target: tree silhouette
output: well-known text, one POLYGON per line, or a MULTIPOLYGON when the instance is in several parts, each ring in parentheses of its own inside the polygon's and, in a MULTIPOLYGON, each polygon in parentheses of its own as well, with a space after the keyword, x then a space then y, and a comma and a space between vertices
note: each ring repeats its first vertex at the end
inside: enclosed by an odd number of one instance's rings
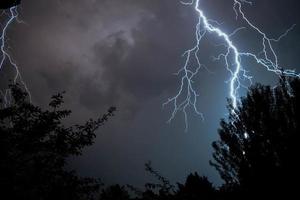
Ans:
POLYGON ((142 195, 142 199, 149 200, 165 200, 172 199, 174 192, 174 187, 170 182, 168 179, 163 176, 157 171, 152 167, 152 163, 149 160, 145 165, 145 170, 155 178, 158 182, 159 183, 146 183, 145 186, 145 191, 141 193, 142 195))
POLYGON ((146 171, 148 172, 156 178, 160 183, 148 183, 145 185, 146 191, 142 193, 142 199, 149 200, 180 200, 184 199, 189 200, 204 199, 206 200, 211 199, 215 199, 217 194, 216 190, 213 186, 211 182, 209 182, 207 178, 203 176, 200 176, 196 173, 191 173, 187 178, 184 184, 178 183, 177 184, 178 187, 176 188, 164 177, 157 171, 152 168, 151 162, 145 163, 146 171))
POLYGON ((215 199, 216 197, 216 191, 211 182, 208 181, 207 177, 202 177, 200 176, 196 173, 192 174, 190 174, 187 178, 185 184, 182 184, 178 183, 178 190, 176 194, 177 198, 180 199, 198 200, 199 199, 215 199))
MULTIPOLYGON (((220 141, 214 142, 213 147, 215 151, 213 155, 214 159, 211 163, 219 172, 225 183, 223 190, 250 196, 261 194, 271 195, 278 194, 292 195, 296 190, 296 185, 293 180, 299 180, 298 148, 299 144, 299 106, 300 84, 299 78, 289 80, 281 80, 279 85, 273 89, 268 86, 256 85, 250 89, 247 96, 241 100, 241 103, 235 111, 230 113, 228 120, 223 119, 221 122, 221 128, 219 129, 220 141)), ((230 104, 229 111, 233 110, 230 104)))
POLYGON ((234 110, 229 102, 229 109, 230 113, 227 120, 223 119, 219 130, 220 140, 213 143, 214 152, 211 164, 218 170, 225 183, 221 188, 217 189, 206 178, 195 173, 188 176, 184 184, 178 184, 177 189, 164 177, 157 171, 153 169, 150 162, 146 163, 146 171, 153 175, 159 183, 146 183, 144 192, 131 186, 127 186, 131 191, 136 193, 138 197, 132 198, 124 186, 114 185, 99 191, 100 182, 93 178, 80 178, 75 172, 66 169, 68 157, 80 155, 84 147, 92 144, 96 136, 95 131, 107 121, 113 115, 115 108, 110 108, 107 113, 95 120, 90 119, 82 125, 65 126, 63 122, 71 114, 70 110, 61 109, 63 98, 62 94, 54 95, 50 101, 48 110, 43 110, 29 102, 27 94, 17 85, 10 85, 12 98, 10 102, 0 102, 0 142, 0 185, 1 195, 9 198, 5 199, 32 200, 78 200, 99 199, 108 200, 112 199, 121 200, 162 200, 225 199, 251 199, 265 196, 285 194, 285 200, 297 193, 297 185, 295 181, 299 180, 298 148, 299 134, 299 105, 300 79, 282 79, 276 89, 258 84, 249 89, 247 96, 241 99, 239 106, 234 110))
POLYGON ((100 200, 129 200, 130 198, 130 196, 128 192, 125 188, 124 186, 121 186, 117 184, 118 185, 113 185, 108 187, 108 188, 102 190, 100 197, 100 200))
POLYGON ((91 199, 94 192, 98 190, 99 184, 98 180, 90 178, 79 178, 74 171, 66 170, 66 159, 70 156, 76 156, 81 154, 84 147, 92 144, 95 137, 95 131, 107 121, 109 117, 113 116, 115 109, 114 107, 110 108, 107 113, 95 120, 90 119, 84 125, 65 126, 62 121, 69 116, 72 111, 60 109, 63 102, 63 98, 62 94, 54 95, 49 105, 49 110, 43 110, 28 101, 28 95, 17 85, 10 85, 12 99, 10 103, 0 108, 0 187, 2 197, 7 195, 7 199, 16 199, 20 200, 25 199, 36 200, 34 199, 45 200, 62 199, 66 200, 73 199, 91 199))

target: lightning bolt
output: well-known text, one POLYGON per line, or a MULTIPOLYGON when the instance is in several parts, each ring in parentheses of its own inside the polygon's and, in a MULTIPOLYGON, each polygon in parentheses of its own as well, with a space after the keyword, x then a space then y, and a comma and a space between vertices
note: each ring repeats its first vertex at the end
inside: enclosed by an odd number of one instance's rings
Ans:
POLYGON ((279 66, 278 57, 273 47, 273 42, 278 42, 290 32, 295 26, 294 25, 276 39, 268 37, 266 33, 265 33, 248 19, 243 11, 242 4, 252 4, 252 2, 245 0, 233 0, 233 9, 236 15, 236 20, 239 17, 252 29, 258 33, 261 37, 262 49, 258 55, 250 52, 244 52, 240 51, 231 38, 233 35, 244 27, 236 29, 233 33, 229 34, 218 28, 218 24, 216 21, 208 19, 200 7, 200 0, 193 0, 190 2, 180 2, 185 5, 194 5, 195 10, 198 15, 198 22, 196 25, 195 35, 196 43, 192 48, 184 52, 185 60, 183 67, 175 74, 181 77, 181 82, 180 87, 176 95, 169 99, 162 105, 165 106, 172 103, 173 110, 168 122, 171 122, 179 111, 183 112, 187 131, 188 127, 188 121, 187 110, 190 106, 198 116, 199 115, 203 120, 203 114, 197 109, 197 100, 199 96, 195 89, 194 82, 194 78, 204 66, 200 63, 199 53, 201 41, 206 34, 213 34, 223 40, 226 48, 226 51, 214 58, 217 60, 224 59, 226 70, 230 73, 229 88, 229 94, 232 104, 232 113, 237 107, 239 99, 238 92, 241 87, 248 88, 243 85, 241 81, 249 81, 252 85, 252 76, 247 75, 247 71, 243 68, 242 62, 243 58, 247 57, 252 59, 260 65, 266 68, 266 70, 281 76, 287 76, 300 78, 300 74, 298 74, 293 70, 284 70, 279 66), (196 60, 196 66, 192 64, 192 60, 196 60))
MULTIPOLYGON (((21 84, 25 89, 25 90, 28 94, 30 100, 31 102, 31 95, 29 90, 22 78, 21 74, 20 73, 18 65, 16 64, 7 50, 8 49, 7 44, 7 32, 9 28, 15 21, 19 22, 18 17, 19 14, 16 6, 10 8, 9 11, 4 11, 3 14, 7 15, 8 19, 4 24, 4 25, 1 32, 0 43, 1 47, 0 48, 0 72, 5 67, 3 66, 8 65, 14 68, 15 72, 15 74, 13 80, 14 85, 18 82, 22 83, 21 84)), ((3 89, 5 90, 0 90, 0 94, 1 94, 4 101, 4 103, 3 101, 5 107, 9 105, 11 98, 11 93, 10 89, 3 89)))

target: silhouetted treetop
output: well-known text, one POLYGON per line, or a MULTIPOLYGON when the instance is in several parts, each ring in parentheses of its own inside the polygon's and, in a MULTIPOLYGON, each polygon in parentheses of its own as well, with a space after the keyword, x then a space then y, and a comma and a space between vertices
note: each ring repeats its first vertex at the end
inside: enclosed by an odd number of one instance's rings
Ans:
POLYGON ((182 184, 178 183, 178 190, 176 194, 177 195, 179 199, 187 199, 191 200, 196 199, 214 199, 216 196, 216 189, 215 189, 210 181, 208 181, 207 177, 201 176, 200 176, 196 173, 188 175, 185 184, 182 184))
MULTIPOLYGON (((291 177, 299 178, 298 150, 299 134, 299 107, 300 83, 299 79, 294 79, 286 80, 282 79, 278 86, 274 88, 258 84, 250 88, 246 97, 242 98, 238 108, 233 112, 231 112, 227 120, 223 119, 221 122, 221 128, 219 129, 220 141, 214 142, 213 147, 215 151, 213 155, 214 161, 210 163, 216 167, 225 183, 226 188, 234 190, 238 187, 241 192, 258 193, 262 192, 270 194, 276 192, 282 194, 286 192, 295 191, 295 185, 292 181, 291 177)), ((229 105, 229 112, 233 108, 229 105)))
POLYGON ((66 170, 66 159, 72 155, 80 155, 84 147, 92 144, 96 136, 95 131, 107 121, 109 117, 113 116, 115 109, 114 107, 110 108, 107 113, 95 120, 91 119, 81 125, 65 126, 62 121, 71 114, 70 110, 61 109, 63 98, 62 94, 54 95, 51 99, 48 110, 43 110, 39 107, 32 104, 28 99, 28 95, 17 85, 10 85, 12 101, 4 103, 0 110, 0 176, 0 188, 16 198, 21 199, 80 199, 84 197, 87 199, 98 187, 98 181, 94 179, 84 178, 77 177, 73 171, 66 170))

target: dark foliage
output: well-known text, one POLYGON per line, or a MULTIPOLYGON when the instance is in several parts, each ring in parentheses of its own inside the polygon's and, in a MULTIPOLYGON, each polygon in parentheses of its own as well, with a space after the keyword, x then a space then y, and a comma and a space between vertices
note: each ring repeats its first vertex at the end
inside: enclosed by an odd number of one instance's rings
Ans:
POLYGON ((209 182, 207 178, 199 176, 197 173, 191 174, 187 177, 185 184, 177 183, 178 187, 177 188, 173 185, 164 177, 157 171, 152 168, 151 162, 145 163, 146 171, 155 177, 158 183, 145 183, 145 191, 139 190, 131 186, 129 188, 139 197, 135 200, 190 200, 203 199, 208 200, 217 198, 218 192, 213 186, 211 182, 209 182))
POLYGON ((178 183, 178 190, 176 193, 177 198, 180 199, 187 199, 191 200, 202 199, 215 199, 216 197, 216 190, 213 186, 211 182, 208 181, 207 177, 201 177, 196 173, 192 174, 188 176, 184 185, 178 183))
POLYGON ((70 115, 71 111, 60 109, 63 99, 62 94, 54 95, 49 105, 49 110, 43 110, 28 101, 28 95, 17 85, 10 85, 12 98, 11 102, 6 102, 6 106, 0 107, 0 187, 2 196, 8 195, 8 199, 52 200, 55 199, 73 200, 88 199, 92 198, 94 192, 98 190, 99 184, 98 180, 90 178, 79 178, 74 171, 66 170, 66 159, 70 156, 76 156, 81 154, 84 147, 92 145, 95 137, 95 131, 107 121, 109 117, 113 116, 114 108, 110 108, 108 112, 95 121, 91 119, 82 125, 64 126, 62 121, 70 115))
POLYGON ((273 89, 268 86, 257 85, 251 88, 246 97, 242 99, 240 106, 233 112, 231 112, 228 120, 222 120, 219 132, 221 140, 213 143, 214 153, 214 162, 211 164, 216 167, 225 183, 222 189, 228 193, 240 194, 247 196, 278 195, 283 194, 286 196, 295 194, 296 188, 295 180, 299 180, 299 163, 297 159, 298 155, 299 129, 299 106, 300 84, 299 79, 289 80, 281 80, 280 85, 273 89))
POLYGON ((117 185, 110 186, 107 188, 102 190, 100 197, 100 200, 129 200, 130 198, 130 196, 128 192, 125 188, 124 186, 121 186, 117 184, 117 185))
POLYGON ((49 105, 51 109, 44 111, 27 101, 27 95, 15 85, 11 86, 13 100, 9 106, 0 108, 0 189, 14 198, 36 200, 67 199, 134 200, 194 200, 198 199, 211 200, 244 199, 256 199, 284 195, 284 199, 289 199, 296 194, 299 177, 298 150, 299 132, 299 106, 300 82, 299 78, 290 80, 282 80, 275 89, 268 86, 256 85, 252 87, 234 112, 229 102, 229 109, 230 113, 228 119, 221 120, 219 132, 220 140, 213 143, 214 152, 211 164, 217 169, 224 181, 224 185, 216 189, 207 178, 194 173, 189 175, 184 184, 177 183, 177 188, 152 167, 151 163, 146 163, 146 170, 156 178, 157 183, 147 183, 144 190, 129 186, 113 185, 99 191, 99 181, 89 178, 80 178, 72 171, 65 170, 66 158, 73 155, 80 155, 84 147, 92 144, 96 136, 94 132, 113 114, 115 108, 111 108, 108 113, 96 120, 89 120, 83 125, 77 125, 66 128, 61 121, 70 115, 70 110, 60 110, 63 99, 61 94, 53 96, 49 105), (136 197, 131 197, 133 192, 136 197))

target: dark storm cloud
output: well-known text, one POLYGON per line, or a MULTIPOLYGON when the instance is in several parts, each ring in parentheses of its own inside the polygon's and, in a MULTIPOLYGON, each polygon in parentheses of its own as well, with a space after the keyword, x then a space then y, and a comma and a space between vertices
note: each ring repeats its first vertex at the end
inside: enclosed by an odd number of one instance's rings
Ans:
MULTIPOLYGON (((199 108, 205 115, 205 122, 201 123, 199 119, 191 114, 189 134, 184 133, 184 122, 181 114, 171 125, 165 125, 170 109, 161 110, 161 104, 178 90, 178 78, 171 75, 178 70, 183 61, 181 55, 185 49, 190 48, 194 41, 194 26, 198 18, 191 8, 182 5, 176 0, 28 0, 23 2, 20 12, 25 24, 15 25, 9 34, 14 57, 20 65, 21 72, 32 93, 35 102, 42 105, 46 103, 51 94, 63 90, 67 91, 66 106, 74 111, 74 121, 81 121, 87 118, 97 116, 111 105, 117 106, 118 110, 117 116, 103 129, 96 142, 80 160, 75 161, 77 168, 84 174, 102 177, 107 182, 135 183, 142 184, 144 180, 143 164, 151 159, 155 166, 174 181, 182 180, 188 172, 197 170, 211 177, 215 181, 219 180, 208 164, 211 153, 210 143, 217 138, 217 129, 220 117, 224 117, 227 91, 227 85, 223 83, 229 78, 221 62, 212 62, 211 56, 216 53, 215 45, 220 42, 212 37, 204 42, 201 50, 202 60, 213 73, 202 71, 197 81, 200 93, 199 108)), ((279 4, 273 5, 274 13, 268 8, 270 0, 256 1, 253 7, 247 7, 247 14, 261 27, 265 26, 268 33, 278 35, 290 25, 299 21, 297 13, 298 5, 295 0, 275 1, 279 4), (287 4, 289 8, 281 15, 280 10, 287 4)), ((241 25, 239 21, 235 21, 231 1, 225 0, 203 0, 201 6, 211 18, 222 22, 222 27, 229 32, 241 25)), ((292 39, 285 39, 279 45, 284 48, 280 53, 280 59, 295 67, 295 61, 292 60, 299 51, 300 45, 292 39), (287 48, 291 53, 286 53, 287 48)), ((239 46, 253 48, 257 47, 256 36, 241 33, 236 36, 239 46)), ((259 71, 253 74, 259 76, 263 81, 270 82, 269 78, 259 71)), ((299 39, 299 29, 297 28, 290 37, 299 39)), ((250 70, 258 68, 254 65, 250 70)))
MULTIPOLYGON (((178 38, 178 32, 175 26, 172 26, 169 21, 159 20, 163 16, 155 15, 155 19, 146 19, 141 21, 137 28, 132 30, 131 35, 133 39, 132 45, 127 39, 124 32, 121 32, 110 35, 104 42, 102 41, 95 45, 95 54, 97 58, 97 62, 102 64, 104 69, 102 76, 102 80, 108 88, 107 92, 111 94, 116 93, 116 95, 124 95, 128 94, 133 95, 135 100, 133 103, 137 105, 157 96, 161 95, 163 91, 168 90, 168 88, 175 84, 171 82, 165 76, 165 72, 169 71, 170 75, 177 64, 178 59, 172 59, 180 55, 181 51, 180 49, 166 45, 168 43, 175 43, 178 45, 176 38, 178 38), (167 33, 164 29, 165 26, 169 26, 167 33)), ((108 99, 123 99, 108 96, 108 99)), ((175 14, 173 20, 177 20, 178 17, 175 14)))
MULTIPOLYGON (((183 22, 178 11, 178 3, 172 4, 165 2, 159 4, 158 1, 128 1, 81 1, 39 1, 38 3, 30 1, 23 5, 24 15, 24 20, 34 27, 24 34, 29 38, 28 44, 19 48, 25 48, 29 45, 34 47, 30 53, 35 55, 36 62, 32 64, 31 55, 26 56, 29 70, 36 71, 42 75, 38 79, 43 78, 48 88, 61 88, 76 91, 79 95, 79 103, 91 110, 99 106, 99 101, 106 106, 110 103, 118 105, 122 103, 132 108, 132 104, 138 106, 139 102, 148 100, 159 95, 172 84, 166 78, 164 72, 173 73, 178 60, 171 59, 178 56, 183 51, 176 46, 180 43, 184 43, 184 37, 178 42, 178 37, 185 34, 177 30, 178 24, 173 21, 183 22), (25 13, 27 6, 31 12, 25 13), (164 31, 167 25, 168 31, 164 31)), ((16 39, 23 40, 23 37, 16 39)))

